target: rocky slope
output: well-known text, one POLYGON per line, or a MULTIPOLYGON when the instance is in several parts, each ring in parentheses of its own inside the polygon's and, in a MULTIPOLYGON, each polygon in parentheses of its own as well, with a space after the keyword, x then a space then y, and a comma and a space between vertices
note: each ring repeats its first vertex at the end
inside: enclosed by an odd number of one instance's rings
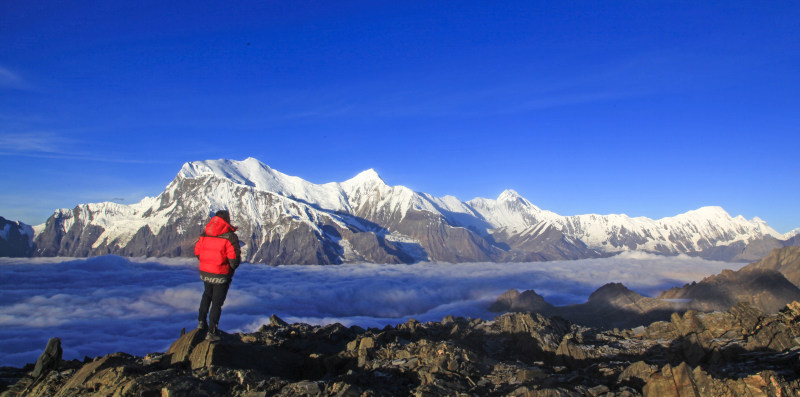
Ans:
POLYGON ((579 324, 601 328, 632 327, 666 319, 674 312, 683 312, 690 309, 706 312, 718 310, 728 310, 740 302, 746 302, 767 313, 775 313, 791 301, 800 300, 800 289, 784 276, 800 274, 800 247, 786 247, 775 250, 762 260, 736 271, 726 270, 719 274, 710 276, 702 280, 664 291, 656 298, 645 297, 618 283, 607 284, 592 293, 586 303, 564 306, 552 306, 533 290, 521 292, 512 289, 499 296, 489 310, 497 312, 532 312, 550 316, 559 316, 579 324))
POLYGON ((725 310, 742 301, 748 302, 768 313, 776 312, 788 302, 800 299, 800 290, 780 273, 774 270, 752 269, 743 269, 736 271, 726 270, 717 275, 710 276, 698 282, 689 284, 662 292, 658 297, 659 299, 682 300, 688 300, 688 307, 702 311, 725 310))
POLYGON ((757 262, 748 265, 742 270, 753 270, 758 269, 779 271, 782 274, 791 282, 800 288, 800 247, 794 246, 774 250, 757 262))
POLYGON ((34 231, 32 227, 21 222, 10 221, 0 216, 0 256, 15 257, 23 257, 30 256, 33 252, 33 245, 34 231))
POLYGON ((783 396, 800 394, 800 343, 800 303, 794 302, 777 315, 766 315, 744 302, 727 311, 704 314, 693 311, 632 330, 604 331, 574 325, 565 320, 526 313, 504 314, 491 321, 447 317, 440 322, 420 323, 413 321, 382 329, 346 328, 338 324, 321 327, 302 324, 287 324, 275 317, 254 334, 225 334, 220 342, 205 342, 202 333, 194 329, 177 339, 166 353, 153 353, 141 358, 120 352, 93 359, 61 361, 59 344, 53 339, 37 365, 21 369, 2 368, 0 377, 7 382, 0 396, 77 396, 100 395, 133 396, 470 396, 783 396))
POLYGON ((723 260, 756 260, 770 249, 786 245, 795 234, 780 235, 759 218, 747 220, 740 216, 732 217, 719 207, 706 207, 673 217, 656 220, 618 215, 591 215, 562 216, 539 208, 512 190, 505 191, 496 200, 480 198, 463 202, 452 196, 436 197, 400 186, 388 186, 374 170, 366 170, 348 181, 316 184, 279 172, 250 157, 244 161, 214 160, 186 163, 175 178, 159 196, 146 198, 137 204, 97 203, 57 210, 43 225, 35 226, 35 256, 83 256, 109 254, 141 256, 190 256, 192 245, 210 214, 219 209, 230 209, 233 221, 239 228, 240 240, 246 243, 245 259, 250 262, 274 264, 334 264, 351 262, 398 263, 422 261, 467 262, 496 261, 531 261, 601 257, 631 249, 671 255, 682 253, 723 260))
POLYGON ((726 270, 720 274, 710 276, 698 282, 689 284, 662 292, 658 298, 663 299, 673 299, 690 300, 689 307, 700 311, 726 310, 741 301, 749 302, 764 311, 770 313, 776 312, 787 303, 796 300, 800 300, 800 291, 798 287, 800 280, 800 247, 785 247, 773 251, 760 261, 748 265, 737 271, 726 270))

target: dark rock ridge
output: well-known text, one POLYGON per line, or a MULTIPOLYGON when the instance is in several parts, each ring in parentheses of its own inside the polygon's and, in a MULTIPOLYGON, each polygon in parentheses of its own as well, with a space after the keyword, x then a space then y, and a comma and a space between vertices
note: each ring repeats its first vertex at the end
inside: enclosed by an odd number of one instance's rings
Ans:
MULTIPOLYGON (((166 353, 152 353, 140 358, 120 352, 93 359, 63 361, 34 378, 23 369, 2 368, 2 378, 12 382, 0 390, 0 396, 242 396, 692 396, 784 396, 800 394, 800 338, 800 303, 793 302, 777 314, 767 315, 747 303, 738 304, 729 311, 704 314, 692 310, 665 321, 634 329, 604 331, 575 325, 563 319, 527 313, 504 314, 491 321, 446 317, 440 322, 420 323, 412 320, 394 327, 367 330, 335 324, 322 327, 303 324, 288 324, 275 317, 255 333, 223 335, 222 341, 208 342, 198 330, 189 331, 176 340, 166 353)), ((618 285, 608 288, 614 298, 620 298, 618 285)))
POLYGON ((534 291, 528 290, 521 293, 514 289, 504 292, 488 309, 495 312, 531 312, 549 316, 559 316, 577 324, 605 329, 633 327, 668 319, 673 312, 682 312, 687 310, 687 304, 680 302, 673 302, 643 296, 618 283, 608 283, 590 295, 588 301, 582 304, 576 304, 564 306, 555 306, 550 304, 534 291))
POLYGON ((790 236, 778 234, 760 220, 732 217, 719 207, 707 207, 669 218, 654 220, 616 215, 588 215, 562 216, 540 209, 510 189, 494 200, 479 198, 464 202, 452 197, 435 197, 400 186, 387 186, 374 171, 368 170, 345 182, 318 185, 278 172, 253 158, 242 161, 216 160, 187 163, 159 196, 130 205, 111 203, 81 204, 72 209, 57 210, 43 225, 37 226, 32 254, 38 256, 89 256, 111 254, 126 256, 191 256, 193 244, 211 213, 222 208, 230 210, 241 240, 246 246, 244 259, 248 262, 274 264, 405 263, 421 261, 464 262, 539 261, 603 257, 630 249, 669 255, 686 254, 721 260, 757 260, 771 249, 798 242, 790 236))
POLYGON ((707 312, 718 310, 728 310, 740 302, 746 302, 767 313, 775 313, 790 302, 800 300, 800 288, 788 280, 785 275, 800 276, 800 247, 786 247, 775 250, 761 261, 749 265, 737 271, 725 270, 717 275, 710 276, 702 280, 664 291, 656 298, 645 297, 618 283, 606 284, 590 295, 587 303, 564 306, 552 306, 534 291, 524 291, 510 290, 501 295, 490 307, 491 312, 533 312, 551 316, 560 316, 578 324, 602 328, 633 327, 669 318, 673 312, 684 312, 688 310, 707 312))
POLYGON ((33 245, 34 231, 32 227, 21 222, 10 221, 0 216, 0 257, 25 257, 30 256, 34 253, 33 245))

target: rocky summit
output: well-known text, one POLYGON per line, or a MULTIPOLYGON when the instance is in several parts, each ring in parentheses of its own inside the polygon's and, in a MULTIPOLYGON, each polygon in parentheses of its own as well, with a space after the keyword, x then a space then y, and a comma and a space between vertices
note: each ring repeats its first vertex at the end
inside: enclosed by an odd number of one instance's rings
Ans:
POLYGON ((776 314, 766 315, 751 305, 743 302, 724 312, 674 314, 670 320, 630 329, 606 331, 576 325, 560 318, 527 313, 507 313, 491 321, 446 317, 441 322, 420 323, 414 320, 384 329, 364 329, 336 324, 321 326, 286 323, 273 315, 271 322, 252 333, 224 334, 221 341, 207 342, 200 330, 183 333, 165 353, 152 353, 140 358, 120 352, 92 359, 62 361, 59 341, 53 338, 37 364, 22 369, 2 368, 2 396, 427 396, 791 396, 800 394, 800 302, 793 302, 776 314))

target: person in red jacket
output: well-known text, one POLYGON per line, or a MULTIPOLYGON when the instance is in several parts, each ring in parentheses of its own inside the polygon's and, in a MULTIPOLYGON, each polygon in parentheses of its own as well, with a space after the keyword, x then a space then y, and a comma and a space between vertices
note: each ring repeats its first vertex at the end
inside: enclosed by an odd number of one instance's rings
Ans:
POLYGON ((233 275, 241 260, 239 241, 235 233, 236 229, 230 223, 230 216, 227 210, 219 210, 209 222, 195 245, 195 254, 199 259, 199 269, 201 278, 204 283, 204 292, 202 296, 199 309, 198 328, 202 330, 207 330, 206 339, 213 341, 220 340, 217 330, 221 313, 221 308, 225 300, 233 275), (208 322, 205 320, 208 314, 208 322))

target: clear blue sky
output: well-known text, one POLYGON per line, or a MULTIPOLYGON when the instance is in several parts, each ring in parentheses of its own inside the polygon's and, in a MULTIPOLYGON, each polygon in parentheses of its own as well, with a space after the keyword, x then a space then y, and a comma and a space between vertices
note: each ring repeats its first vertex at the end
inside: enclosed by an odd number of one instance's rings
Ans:
POLYGON ((800 226, 800 156, 800 3, 796 1, 468 1, 464 2, 368 1, 235 1, 43 2, 11 0, 0 3, 0 216, 35 224, 42 222, 57 208, 108 200, 130 203, 161 192, 187 160, 255 157, 276 169, 317 183, 346 180, 364 169, 375 168, 387 183, 439 195, 494 197, 511 187, 539 206, 561 214, 614 213, 661 218, 707 205, 720 205, 733 215, 762 218, 782 233, 800 226))

